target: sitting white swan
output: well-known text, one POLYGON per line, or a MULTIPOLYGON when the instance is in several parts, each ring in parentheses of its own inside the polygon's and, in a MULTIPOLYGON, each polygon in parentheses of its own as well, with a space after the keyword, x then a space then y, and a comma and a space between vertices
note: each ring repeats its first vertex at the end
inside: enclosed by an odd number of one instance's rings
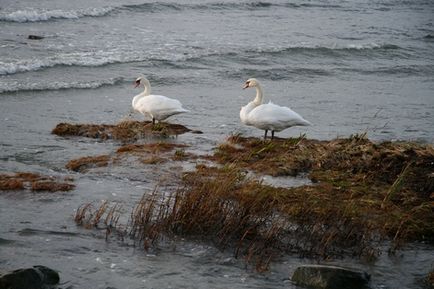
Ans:
POLYGON ((241 122, 246 125, 253 126, 260 129, 265 130, 264 140, 266 139, 268 130, 271 130, 271 139, 274 139, 274 131, 278 132, 293 126, 307 126, 312 124, 306 120, 297 113, 290 109, 291 108, 276 105, 270 102, 267 104, 262 104, 263 98, 263 92, 261 87, 259 81, 254 78, 250 78, 245 83, 243 89, 254 87, 256 88, 256 98, 241 108, 240 115, 241 122))
POLYGON ((132 105, 133 109, 152 119, 152 123, 155 124, 155 120, 161 121, 173 115, 188 112, 188 110, 184 109, 181 104, 178 100, 169 98, 165 96, 159 95, 151 95, 151 86, 149 80, 143 76, 139 76, 135 81, 135 88, 141 84, 145 87, 143 92, 135 96, 132 101, 132 105))

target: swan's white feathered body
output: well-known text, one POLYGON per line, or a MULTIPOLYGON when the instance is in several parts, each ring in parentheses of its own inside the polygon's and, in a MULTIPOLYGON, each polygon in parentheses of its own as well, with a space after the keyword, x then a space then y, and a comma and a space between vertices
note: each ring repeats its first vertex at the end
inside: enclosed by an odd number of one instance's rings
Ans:
POLYGON ((263 94, 260 84, 256 79, 253 78, 246 81, 244 88, 255 87, 257 91, 255 99, 247 104, 247 105, 241 108, 240 114, 240 118, 243 123, 250 126, 253 126, 260 129, 265 130, 265 139, 269 129, 272 133, 272 139, 274 136, 274 131, 278 132, 293 126, 307 126, 312 124, 306 120, 297 113, 289 108, 277 105, 270 102, 266 104, 262 104, 263 94))
POLYGON ((303 118, 297 113, 290 109, 291 108, 276 105, 270 102, 271 103, 260 105, 251 110, 248 116, 247 122, 253 126, 265 130, 275 131, 278 132, 290 127, 295 126, 305 126, 311 124, 303 118))
POLYGON ((132 101, 132 105, 133 109, 152 119, 153 123, 157 120, 160 121, 164 120, 171 116, 189 111, 184 109, 179 101, 175 99, 169 98, 165 96, 159 95, 154 95, 150 94, 151 88, 149 81, 143 77, 139 77, 136 81, 136 87, 143 83, 145 89, 142 93, 135 96, 132 101))

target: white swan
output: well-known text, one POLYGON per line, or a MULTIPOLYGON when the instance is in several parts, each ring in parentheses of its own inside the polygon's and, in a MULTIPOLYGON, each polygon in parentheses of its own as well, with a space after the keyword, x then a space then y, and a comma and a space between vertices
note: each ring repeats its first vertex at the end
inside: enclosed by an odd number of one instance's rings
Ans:
POLYGON ((141 84, 145 87, 143 92, 135 96, 132 101, 132 106, 135 111, 142 113, 145 117, 149 117, 152 119, 152 123, 155 124, 155 120, 161 121, 173 115, 188 112, 188 110, 184 109, 181 104, 178 100, 169 98, 165 96, 159 95, 151 95, 151 86, 149 80, 143 76, 139 76, 135 81, 135 88, 141 84))
POLYGON ((243 89, 254 87, 256 88, 256 96, 254 100, 250 102, 245 106, 242 107, 240 111, 240 119, 243 124, 256 127, 265 131, 264 139, 266 139, 268 130, 271 130, 271 139, 274 139, 274 131, 278 132, 293 126, 307 126, 312 124, 306 120, 297 113, 290 109, 291 108, 276 105, 270 102, 267 104, 262 104, 263 98, 263 91, 259 82, 259 81, 254 78, 250 78, 245 83, 243 89))

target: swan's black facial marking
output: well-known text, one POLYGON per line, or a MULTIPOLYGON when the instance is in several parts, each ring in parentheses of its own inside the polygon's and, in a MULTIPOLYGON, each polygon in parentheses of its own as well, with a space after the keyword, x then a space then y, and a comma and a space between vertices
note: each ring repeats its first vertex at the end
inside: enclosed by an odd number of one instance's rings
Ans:
POLYGON ((243 89, 245 89, 249 87, 250 87, 250 81, 246 81, 244 86, 243 89))
POLYGON ((135 88, 139 86, 140 84, 141 79, 140 78, 136 80, 135 81, 135 88))

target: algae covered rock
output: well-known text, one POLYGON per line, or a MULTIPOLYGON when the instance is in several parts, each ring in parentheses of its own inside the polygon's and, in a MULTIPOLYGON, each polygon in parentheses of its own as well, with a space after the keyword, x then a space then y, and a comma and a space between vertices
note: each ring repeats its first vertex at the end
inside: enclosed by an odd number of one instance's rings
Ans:
POLYGON ((297 268, 293 274, 292 281, 299 285, 315 289, 354 289, 369 288, 367 285, 371 276, 365 272, 336 266, 316 265, 305 265, 297 268))
POLYGON ((37 265, 39 266, 33 266, 33 268, 18 269, 0 276, 0 289, 37 289, 48 288, 59 283, 60 278, 58 272, 47 267, 37 265))

